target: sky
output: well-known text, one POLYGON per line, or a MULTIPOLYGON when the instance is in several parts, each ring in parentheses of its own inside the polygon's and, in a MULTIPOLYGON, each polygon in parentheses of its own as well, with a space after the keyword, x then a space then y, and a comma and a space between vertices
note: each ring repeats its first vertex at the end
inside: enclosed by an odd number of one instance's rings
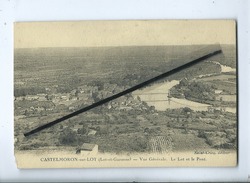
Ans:
POLYGON ((210 44, 236 44, 236 28, 235 21, 229 20, 208 20, 204 21, 200 20, 184 20, 180 21, 168 20, 153 20, 129 21, 122 20, 118 21, 83 21, 61 22, 16 22, 14 25, 14 48, 29 48, 52 47, 86 47, 109 46, 131 46, 154 45, 177 45, 210 44))

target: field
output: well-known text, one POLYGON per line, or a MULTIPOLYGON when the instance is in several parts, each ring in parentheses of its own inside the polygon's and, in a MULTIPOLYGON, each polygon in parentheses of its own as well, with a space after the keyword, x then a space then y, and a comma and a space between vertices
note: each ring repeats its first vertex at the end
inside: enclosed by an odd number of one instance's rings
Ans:
MULTIPOLYGON (((19 89, 36 89, 49 88, 57 85, 57 91, 67 91, 80 85, 89 84, 96 84, 106 82, 115 83, 124 86, 129 87, 158 75, 180 64, 184 64, 182 62, 192 58, 184 58, 185 56, 203 46, 156 46, 144 46, 140 47, 116 47, 84 48, 52 48, 30 49, 15 49, 15 62, 14 66, 15 74, 15 92, 19 89)), ((216 68, 211 63, 209 67, 205 62, 169 77, 169 79, 187 77, 193 77, 193 70, 195 70, 195 75, 210 73, 210 69, 216 72, 216 68)), ((224 50, 233 50, 233 48, 229 46, 225 46, 224 50)), ((225 55, 222 60, 220 55, 216 60, 223 62, 225 55)), ((230 60, 234 58, 229 57, 230 60)))
POLYGON ((152 138, 151 138, 149 142, 150 144, 150 148, 153 154, 154 153, 164 153, 164 154, 172 151, 173 146, 172 143, 172 138, 170 137, 166 138, 168 137, 162 136, 157 136, 152 138))
MULTIPOLYGON (((235 75, 231 75, 221 74, 219 75, 213 76, 201 78, 202 79, 197 79, 200 81, 215 81, 213 80, 218 81, 224 81, 224 82, 228 80, 235 79, 235 75)), ((235 84, 237 83, 233 82, 231 83, 235 84)))

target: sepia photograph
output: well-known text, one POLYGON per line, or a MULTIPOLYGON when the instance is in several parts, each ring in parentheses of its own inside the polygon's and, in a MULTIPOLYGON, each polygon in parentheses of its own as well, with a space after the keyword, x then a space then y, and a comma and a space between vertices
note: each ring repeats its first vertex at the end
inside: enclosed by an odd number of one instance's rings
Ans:
POLYGON ((61 22, 15 22, 14 28, 14 140, 15 156, 18 168, 80 168, 103 167, 233 167, 237 165, 238 140, 238 107, 236 35, 236 24, 233 20, 120 20, 118 21, 83 21, 61 22))

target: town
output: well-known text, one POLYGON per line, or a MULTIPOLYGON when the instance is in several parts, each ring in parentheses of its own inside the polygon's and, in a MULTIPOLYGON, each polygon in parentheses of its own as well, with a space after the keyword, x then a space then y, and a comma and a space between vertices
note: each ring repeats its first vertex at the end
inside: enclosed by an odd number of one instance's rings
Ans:
MULTIPOLYGON (((197 138, 196 143, 200 146, 208 148, 211 146, 218 148, 236 148, 236 118, 235 114, 214 107, 208 107, 208 111, 194 111, 188 107, 177 109, 168 109, 165 111, 157 111, 153 106, 149 106, 146 102, 141 100, 139 96, 128 94, 97 108, 68 120, 62 124, 54 126, 37 134, 38 139, 31 137, 24 142, 23 131, 35 127, 39 124, 49 122, 52 115, 55 119, 62 116, 110 96, 125 89, 127 87, 120 87, 115 84, 105 84, 101 87, 85 85, 77 87, 68 93, 50 93, 51 89, 47 89, 48 93, 33 95, 20 96, 15 98, 15 117, 16 121, 15 130, 15 146, 21 150, 36 149, 41 149, 51 147, 57 148, 61 146, 67 146, 77 150, 81 145, 85 143, 97 145, 100 152, 121 152, 125 151, 138 152, 144 152, 148 151, 157 152, 171 152, 173 149, 178 150, 191 148, 191 144, 180 144, 180 138, 190 138, 190 140, 197 138), (25 120, 27 125, 23 125, 25 120)), ((187 83, 180 82, 181 85, 188 86, 190 81, 184 81, 187 83)), ((218 101, 223 102, 214 97, 214 101, 218 101)), ((216 89, 212 92, 216 95, 216 89)), ((185 90, 185 86, 181 87, 185 90)))

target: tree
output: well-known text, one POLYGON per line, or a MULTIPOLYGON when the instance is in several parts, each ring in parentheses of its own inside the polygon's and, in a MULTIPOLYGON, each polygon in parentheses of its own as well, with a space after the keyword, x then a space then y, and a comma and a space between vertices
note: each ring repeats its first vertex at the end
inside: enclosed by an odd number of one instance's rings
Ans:
POLYGON ((82 126, 84 127, 78 129, 77 132, 79 134, 84 134, 88 132, 86 131, 88 131, 86 127, 82 126))
POLYGON ((181 80, 179 84, 180 87, 187 86, 189 85, 187 84, 189 84, 187 79, 185 78, 181 80))
POLYGON ((148 143, 147 139, 142 137, 136 137, 138 136, 134 137, 133 141, 130 142, 130 147, 133 151, 140 152, 144 152, 146 151, 148 147, 148 143))
POLYGON ((150 111, 154 112, 155 110, 155 106, 150 106, 150 111))
POLYGON ((184 113, 192 112, 193 110, 188 107, 184 107, 183 110, 184 113))
POLYGON ((65 145, 73 145, 77 143, 77 134, 75 132, 68 128, 66 128, 64 132, 59 136, 59 140, 60 144, 65 145))

